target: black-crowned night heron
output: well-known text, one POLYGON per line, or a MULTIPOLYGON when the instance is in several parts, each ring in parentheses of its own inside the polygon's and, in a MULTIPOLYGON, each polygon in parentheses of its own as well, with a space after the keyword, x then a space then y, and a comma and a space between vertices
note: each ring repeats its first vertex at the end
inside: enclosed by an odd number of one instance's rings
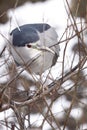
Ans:
POLYGON ((43 23, 39 23, 41 24, 26 24, 17 28, 16 28, 10 33, 11 37, 11 43, 12 43, 11 47, 11 51, 15 61, 16 61, 17 64, 22 65, 26 65, 28 62, 29 67, 29 71, 30 69, 32 73, 33 72, 37 74, 41 74, 46 70, 53 66, 56 62, 59 55, 59 47, 57 38, 58 38, 56 31, 50 25, 43 23))

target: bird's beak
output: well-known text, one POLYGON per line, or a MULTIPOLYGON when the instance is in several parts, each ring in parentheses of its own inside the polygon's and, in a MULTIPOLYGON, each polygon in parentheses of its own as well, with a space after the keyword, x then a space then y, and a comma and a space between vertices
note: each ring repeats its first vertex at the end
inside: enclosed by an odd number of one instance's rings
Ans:
POLYGON ((55 54, 55 52, 51 49, 49 47, 36 45, 31 45, 31 48, 36 49, 42 51, 47 51, 53 54, 55 54))
POLYGON ((48 47, 43 46, 39 48, 41 49, 39 50, 46 51, 47 51, 53 54, 55 54, 55 52, 53 50, 48 47))

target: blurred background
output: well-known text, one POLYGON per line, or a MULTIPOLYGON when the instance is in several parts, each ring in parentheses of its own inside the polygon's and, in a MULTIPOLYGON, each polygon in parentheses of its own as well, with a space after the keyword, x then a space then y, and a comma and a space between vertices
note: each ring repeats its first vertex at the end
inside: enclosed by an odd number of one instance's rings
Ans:
POLYGON ((0 130, 19 130, 17 129, 24 130, 87 130, 87 80, 86 76, 87 76, 87 45, 87 24, 86 26, 87 20, 87 0, 38 0, 1 0, 0 3, 0 130), (14 28, 27 23, 47 23, 54 27, 58 34, 58 40, 60 47, 60 56, 56 64, 51 70, 47 70, 42 76, 34 75, 34 77, 20 67, 17 67, 12 56, 10 52, 10 48, 8 46, 9 41, 10 43, 9 34, 14 28), (55 78, 57 82, 55 89, 55 85, 51 92, 50 92, 48 88, 42 89, 47 86, 51 83, 55 83, 55 78), (37 96, 43 94, 44 96, 37 98, 37 96), (45 89, 47 93, 45 96, 45 89), (32 99, 35 98, 32 102, 31 99, 32 99), (27 101, 31 102, 24 103, 27 101), (21 104, 25 103, 25 105, 21 104))

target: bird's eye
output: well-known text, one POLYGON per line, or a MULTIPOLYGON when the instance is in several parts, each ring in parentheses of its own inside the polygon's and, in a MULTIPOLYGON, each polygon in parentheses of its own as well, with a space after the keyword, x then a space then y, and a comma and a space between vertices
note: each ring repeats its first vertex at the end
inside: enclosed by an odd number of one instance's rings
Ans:
POLYGON ((31 48, 31 45, 27 45, 28 48, 31 48))

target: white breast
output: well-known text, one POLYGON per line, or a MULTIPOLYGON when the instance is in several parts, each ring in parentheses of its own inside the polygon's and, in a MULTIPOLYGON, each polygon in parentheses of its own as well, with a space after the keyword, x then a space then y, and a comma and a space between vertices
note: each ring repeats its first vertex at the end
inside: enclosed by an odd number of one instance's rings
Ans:
MULTIPOLYGON (((56 55, 50 52, 37 50, 32 48, 24 47, 17 47, 11 46, 11 51, 14 58, 16 62, 20 65, 26 65, 27 62, 29 64, 29 68, 31 71, 32 72, 39 74, 43 73, 46 70, 51 67, 53 63, 53 59, 55 56, 56 55)), ((43 33, 41 33, 39 34, 40 40, 36 43, 34 44, 37 44, 41 46, 43 46, 52 47, 49 49, 52 49, 57 55, 58 57, 59 55, 59 45, 56 43, 58 42, 57 39, 57 34, 53 28, 51 28, 49 29, 43 33)), ((32 42, 31 44, 33 44, 32 42)))

